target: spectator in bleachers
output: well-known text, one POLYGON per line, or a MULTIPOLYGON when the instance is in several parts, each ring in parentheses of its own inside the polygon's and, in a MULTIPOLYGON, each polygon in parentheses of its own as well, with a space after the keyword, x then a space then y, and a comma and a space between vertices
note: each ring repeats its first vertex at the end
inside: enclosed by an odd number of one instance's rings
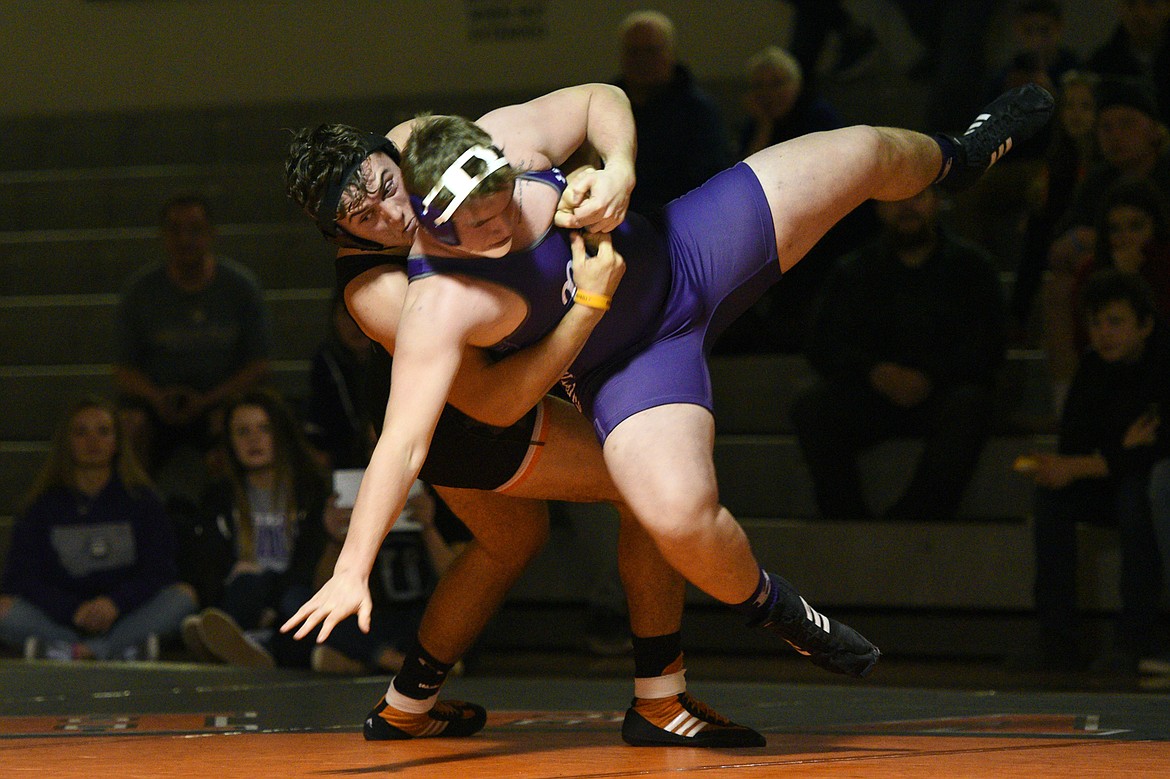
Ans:
POLYGON ((1151 81, 1159 102, 1161 122, 1170 124, 1170 0, 1116 0, 1118 23, 1109 39, 1090 54, 1086 63, 1086 68, 1104 76, 1138 77, 1151 81))
MULTIPOLYGON (((325 644, 312 647, 309 661, 313 669, 323 673, 358 674, 377 671, 397 673, 417 631, 426 600, 437 581, 471 535, 441 499, 422 482, 417 482, 405 509, 380 550, 371 579, 371 593, 374 603, 370 634, 362 633, 354 616, 337 625, 325 644)), ((313 358, 305 421, 306 437, 327 469, 364 469, 376 439, 374 410, 380 414, 386 403, 392 361, 389 355, 367 338, 350 315, 342 294, 338 291, 331 304, 329 334, 313 358)), ((345 539, 351 508, 334 503, 323 513, 327 539, 319 571, 330 570, 345 539)))
POLYGON ((1004 349, 1003 303, 998 278, 985 251, 956 238, 938 225, 939 194, 933 187, 908 200, 877 204, 884 231, 877 241, 843 260, 828 278, 806 353, 821 379, 796 398, 791 414, 823 517, 847 519, 870 517, 856 455, 886 439, 905 436, 923 437, 925 446, 908 488, 883 517, 900 520, 945 520, 955 517, 992 425, 993 386, 1004 349))
POLYGON ((1054 269, 1047 280, 1044 299, 1045 345, 1051 364, 1055 366, 1074 366, 1067 374, 1073 374, 1078 360, 1088 343, 1086 323, 1078 312, 1081 287, 1088 276, 1100 268, 1111 267, 1141 275, 1152 288, 1157 316, 1170 320, 1170 205, 1160 190, 1146 178, 1116 183, 1106 194, 1094 229, 1095 241, 1093 251, 1085 256, 1077 267, 1054 269))
MULTIPOLYGON (((801 261, 743 315, 728 327, 713 349, 717 354, 794 352, 799 350, 806 331, 809 308, 833 263, 841 256, 860 247, 877 233, 878 224, 872 203, 864 203, 831 228, 801 261)), ((763 148, 809 133, 840 128, 844 123, 833 106, 806 85, 801 65, 790 52, 780 47, 769 46, 750 57, 746 66, 748 85, 744 101, 748 118, 741 131, 739 153, 741 159, 763 148)))
POLYGON ((1043 166, 1029 188, 1023 239, 1009 304, 1014 325, 1021 334, 1026 329, 1046 268, 1057 222, 1069 208, 1072 194, 1080 183, 1101 158, 1095 135, 1097 75, 1088 72, 1075 70, 1064 73, 1057 92, 1058 121, 1054 124, 1050 143, 1045 153, 1043 166))
POLYGON ((180 560, 183 576, 197 588, 204 610, 183 622, 183 638, 194 655, 248 667, 308 666, 311 645, 272 630, 295 612, 312 593, 326 543, 325 512, 335 510, 328 483, 287 404, 272 390, 254 390, 229 402, 224 410, 228 477, 210 485, 200 505, 195 523, 180 532, 180 560))
POLYGON ((370 364, 373 354, 373 343, 362 331, 350 315, 342 293, 338 291, 331 302, 328 334, 312 358, 309 379, 309 393, 305 410, 305 430, 308 441, 318 452, 323 465, 327 470, 342 468, 365 468, 375 441, 371 415, 382 411, 371 406, 368 389, 370 364))
POLYGON ((64 660, 157 659, 160 639, 177 635, 181 620, 196 609, 194 590, 178 581, 174 532, 161 501, 119 429, 116 411, 112 404, 97 397, 81 399, 70 408, 55 432, 48 458, 31 489, 15 525, 0 593, 0 642, 24 652, 24 657, 64 660))
POLYGON ((269 323, 259 284, 250 270, 214 253, 215 232, 206 201, 196 196, 179 196, 168 200, 161 211, 161 229, 166 260, 147 265, 129 279, 120 298, 117 325, 118 356, 114 368, 114 381, 121 394, 122 413, 131 442, 164 495, 196 499, 204 477, 205 459, 222 426, 221 404, 226 398, 259 385, 269 374, 269 323))
POLYGON ((753 55, 747 62, 748 89, 744 101, 748 119, 742 129, 739 140, 739 159, 743 159, 761 149, 808 133, 839 128, 843 123, 841 117, 833 106, 813 90, 806 87, 803 68, 789 51, 777 46, 769 46, 753 55))
POLYGON ((1103 198, 1111 186, 1121 180, 1147 178, 1170 195, 1170 134, 1158 118, 1155 97, 1148 83, 1139 79, 1102 79, 1097 88, 1097 109, 1095 132, 1101 155, 1101 161, 1088 172, 1075 191, 1068 210, 1057 225, 1059 236, 1053 245, 1050 264, 1056 270, 1060 265, 1075 267, 1092 248, 1096 238, 1092 230, 1100 211, 1103 198))
MULTIPOLYGON (((1059 220, 1049 254, 1049 275, 1043 295, 1059 298, 1066 296, 1068 280, 1091 260, 1097 241, 1095 226, 1102 211, 1104 198, 1114 184, 1125 180, 1148 179, 1170 197, 1170 135, 1158 119, 1153 93, 1147 83, 1134 80, 1107 79, 1101 82, 1097 91, 1098 110, 1095 131, 1102 159, 1082 180, 1074 193, 1068 210, 1059 220)), ((1058 415, 1076 364, 1065 351, 1051 350, 1048 357, 1054 384, 1054 408, 1058 415)), ((1053 336, 1059 340, 1063 334, 1054 332, 1053 336)))
POLYGON ((1161 590, 1160 561, 1147 498, 1152 464, 1170 451, 1165 433, 1158 435, 1159 405, 1166 402, 1170 361, 1165 335, 1157 327, 1152 292, 1140 276, 1109 267, 1088 278, 1083 291, 1083 310, 1087 319, 1091 347, 1080 361, 1061 416, 1058 453, 1034 453, 1017 464, 1017 469, 1030 475, 1037 485, 1034 510, 1036 575, 1034 593, 1041 629, 1040 662, 1048 668, 1069 669, 1081 666, 1081 638, 1076 593, 1077 555, 1076 523, 1087 522, 1117 526, 1121 542, 1121 611, 1112 648, 1096 661, 1100 670, 1136 672, 1139 658, 1156 650, 1155 639, 1161 590))
POLYGON ((698 86, 689 68, 676 60, 675 27, 670 18, 660 12, 644 10, 628 14, 619 26, 621 73, 615 82, 630 98, 636 128, 638 152, 635 164, 637 184, 630 199, 630 210, 653 218, 666 203, 698 186, 734 162, 722 114, 715 100, 698 86))

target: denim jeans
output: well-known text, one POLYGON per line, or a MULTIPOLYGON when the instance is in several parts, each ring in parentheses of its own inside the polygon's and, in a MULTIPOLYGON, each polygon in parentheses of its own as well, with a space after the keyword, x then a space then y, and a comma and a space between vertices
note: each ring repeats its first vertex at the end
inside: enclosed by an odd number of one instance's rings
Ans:
POLYGON ((80 633, 72 625, 59 623, 40 609, 22 598, 16 597, 9 613, 0 620, 0 642, 15 649, 21 649, 27 637, 34 636, 47 643, 54 642, 85 645, 98 660, 120 658, 127 648, 142 644, 151 633, 162 636, 176 634, 183 619, 196 610, 196 604, 187 591, 178 585, 173 585, 159 591, 156 595, 137 609, 120 616, 105 634, 93 636, 80 633))
POLYGON ((1162 563, 1163 576, 1170 571, 1170 458, 1156 462, 1151 472, 1149 488, 1149 495, 1151 510, 1151 519, 1156 536, 1162 563))
POLYGON ((1121 610, 1117 626, 1117 648, 1126 652, 1140 653, 1147 650, 1157 621, 1161 586, 1161 561, 1151 519, 1147 480, 1138 476, 1124 476, 1116 479, 1082 480, 1060 490, 1038 488, 1036 492, 1034 523, 1036 574, 1034 591, 1045 650, 1059 652, 1062 646, 1071 649, 1079 640, 1079 621, 1076 592, 1077 554, 1076 523, 1083 522, 1118 527, 1121 550, 1120 592, 1121 610))

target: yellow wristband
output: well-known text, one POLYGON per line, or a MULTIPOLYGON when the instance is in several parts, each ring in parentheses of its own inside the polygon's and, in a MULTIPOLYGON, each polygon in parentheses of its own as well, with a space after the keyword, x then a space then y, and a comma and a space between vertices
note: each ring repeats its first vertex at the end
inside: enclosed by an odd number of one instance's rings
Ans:
POLYGON ((578 288, 574 294, 573 301, 587 307, 602 311, 606 311, 610 309, 612 298, 606 295, 587 292, 578 288))

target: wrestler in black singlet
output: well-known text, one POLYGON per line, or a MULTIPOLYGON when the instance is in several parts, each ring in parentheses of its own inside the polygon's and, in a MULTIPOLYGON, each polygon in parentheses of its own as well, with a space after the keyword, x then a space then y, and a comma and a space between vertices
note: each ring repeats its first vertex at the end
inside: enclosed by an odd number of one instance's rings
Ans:
MULTIPOLYGON (((431 485, 497 491, 503 491, 523 477, 545 439, 545 415, 542 405, 533 408, 510 427, 497 427, 481 423, 448 404, 439 419, 426 460, 419 474, 421 480, 431 485)), ((341 256, 336 259, 335 267, 338 286, 343 289, 357 276, 369 269, 383 265, 392 265, 405 271, 406 257, 386 254, 366 253, 341 256)), ((375 379, 379 391, 372 408, 385 408, 389 390, 388 360, 381 360, 381 369, 375 379)), ((375 413, 374 422, 380 433, 383 416, 375 413)))

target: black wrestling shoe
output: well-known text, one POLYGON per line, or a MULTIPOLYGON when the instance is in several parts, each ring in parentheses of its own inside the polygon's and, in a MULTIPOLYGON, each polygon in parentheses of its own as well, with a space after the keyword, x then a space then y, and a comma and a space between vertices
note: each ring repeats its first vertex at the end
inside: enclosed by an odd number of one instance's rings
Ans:
POLYGON ((384 697, 366 718, 363 730, 365 740, 403 740, 428 737, 467 737, 481 730, 486 722, 486 710, 479 705, 456 700, 439 700, 429 711, 419 714, 405 712, 389 706, 384 697))
POLYGON ((622 727, 622 738, 628 744, 634 746, 681 746, 707 748, 763 747, 767 743, 762 735, 748 727, 735 723, 684 691, 673 696, 651 699, 635 698, 626 713, 622 727))
POLYGON ((815 664, 830 671, 860 678, 868 675, 881 656, 880 650, 850 627, 819 613, 808 604, 786 580, 773 575, 772 580, 778 588, 777 599, 768 615, 763 619, 748 626, 767 629, 777 634, 800 653, 806 656, 815 664))
POLYGON ((960 191, 973 185, 990 167, 1007 153, 1014 145, 1027 140, 1040 131, 1049 122, 1054 110, 1054 99, 1050 93, 1036 84, 1027 84, 1004 93, 983 109, 963 135, 957 137, 939 133, 953 144, 956 155, 949 168, 941 174, 938 182, 941 187, 950 191, 960 191))

